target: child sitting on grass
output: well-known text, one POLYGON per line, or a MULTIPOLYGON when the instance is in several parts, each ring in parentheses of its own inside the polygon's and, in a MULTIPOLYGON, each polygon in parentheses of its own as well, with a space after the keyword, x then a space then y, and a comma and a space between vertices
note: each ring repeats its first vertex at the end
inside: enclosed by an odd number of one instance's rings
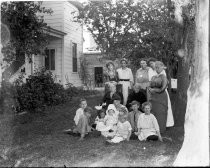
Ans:
POLYGON ((134 134, 136 133, 133 133, 138 131, 137 125, 138 121, 140 115, 143 114, 140 110, 139 112, 140 103, 139 102, 134 100, 135 101, 133 101, 130 103, 132 111, 128 113, 128 120, 131 125, 132 129, 132 132, 131 139, 138 139, 138 137, 134 134))
POLYGON ((89 134, 87 133, 91 132, 91 126, 89 124, 89 119, 91 115, 92 109, 93 108, 88 107, 87 106, 84 110, 83 114, 80 117, 78 123, 74 129, 73 128, 73 133, 79 133, 80 135, 80 139, 78 140, 83 140, 86 134, 89 134))
POLYGON ((101 134, 106 137, 114 136, 116 128, 117 120, 117 116, 114 110, 113 109, 109 109, 108 111, 107 109, 107 113, 104 118, 102 122, 101 120, 101 122, 96 125, 98 125, 97 128, 98 131, 101 131, 101 134))
POLYGON ((77 109, 76 114, 74 118, 75 125, 77 125, 80 117, 83 113, 85 108, 87 107, 87 103, 86 99, 82 99, 84 98, 80 99, 80 107, 81 108, 77 109))
POLYGON ((106 114, 104 109, 102 109, 98 111, 98 115, 95 120, 95 123, 93 124, 95 129, 98 131, 100 131, 100 130, 105 124, 104 125, 105 121, 105 116, 106 114))
POLYGON ((140 141, 146 140, 150 141, 151 140, 155 141, 159 139, 162 143, 162 138, 160 133, 159 126, 157 120, 154 115, 150 113, 150 112, 152 108, 152 104, 149 102, 144 102, 142 105, 142 107, 145 113, 141 114, 139 117, 137 126, 138 128, 138 132, 135 133, 140 141))
POLYGON ((114 136, 111 140, 107 140, 107 142, 112 143, 118 143, 125 140, 129 141, 131 134, 132 128, 130 124, 127 120, 127 115, 119 115, 117 126, 117 128, 116 132, 114 136))

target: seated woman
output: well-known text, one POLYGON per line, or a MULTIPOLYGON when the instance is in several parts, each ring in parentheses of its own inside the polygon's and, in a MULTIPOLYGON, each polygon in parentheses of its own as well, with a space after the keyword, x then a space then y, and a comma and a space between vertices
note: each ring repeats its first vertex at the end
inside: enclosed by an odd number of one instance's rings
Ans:
POLYGON ((116 84, 109 84, 110 89, 111 90, 106 93, 105 94, 102 101, 103 102, 102 104, 104 109, 106 110, 109 105, 109 104, 113 104, 113 97, 116 95, 120 96, 121 100, 120 104, 121 102, 122 104, 123 97, 122 93, 116 91, 116 84))
POLYGON ((152 108, 152 104, 150 102, 146 102, 142 104, 142 108, 143 108, 145 113, 144 113, 139 116, 137 127, 138 127, 138 132, 135 133, 140 141, 147 140, 153 140, 155 141, 159 139, 161 142, 162 140, 162 138, 159 130, 159 126, 157 120, 154 115, 150 113, 150 112, 152 108))
MULTIPOLYGON (((139 84, 135 84, 133 88, 133 92, 130 93, 128 97, 128 101, 126 106, 130 112, 132 109, 131 110, 131 105, 130 103, 135 100, 136 101, 140 102, 140 104, 142 104, 147 101, 146 95, 142 92, 141 93, 139 84)), ((141 110, 140 106, 139 109, 140 110, 141 110)))

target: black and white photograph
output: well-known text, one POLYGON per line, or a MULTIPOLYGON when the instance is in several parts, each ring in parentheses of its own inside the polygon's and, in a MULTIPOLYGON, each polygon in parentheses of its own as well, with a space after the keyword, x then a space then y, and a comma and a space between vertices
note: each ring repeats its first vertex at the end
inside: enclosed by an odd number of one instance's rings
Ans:
POLYGON ((209 0, 79 0, 61 1, 57 0, 29 1, 7 1, 1 0, 0 85, 0 167, 181 167, 210 166, 209 155, 210 151, 209 142, 210 138, 209 97, 209 70, 210 66, 209 57, 209 0))

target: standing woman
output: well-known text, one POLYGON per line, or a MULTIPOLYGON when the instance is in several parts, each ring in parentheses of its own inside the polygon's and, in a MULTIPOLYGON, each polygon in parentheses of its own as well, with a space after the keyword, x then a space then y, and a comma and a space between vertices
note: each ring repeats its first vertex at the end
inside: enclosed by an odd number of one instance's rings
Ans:
POLYGON ((149 69, 150 69, 147 65, 147 60, 145 59, 141 59, 140 63, 141 67, 141 68, 137 70, 136 75, 136 85, 137 83, 140 88, 140 93, 141 91, 146 98, 147 93, 146 95, 146 90, 150 83, 149 80, 149 69))
POLYGON ((134 82, 133 75, 131 69, 127 67, 127 63, 128 63, 126 59, 124 57, 123 60, 122 58, 120 62, 121 64, 121 68, 117 69, 118 78, 119 80, 119 84, 123 85, 122 86, 123 101, 123 105, 126 105, 127 104, 128 94, 128 90, 132 88, 134 82))
POLYGON ((110 84, 117 84, 117 75, 114 64, 113 62, 108 62, 106 65, 107 70, 106 70, 104 74, 105 84, 105 92, 106 94, 109 90, 110 92, 110 84))
POLYGON ((151 112, 153 113, 157 120, 160 128, 160 132, 163 133, 166 129, 167 112, 168 108, 168 99, 166 91, 167 85, 167 79, 165 75, 160 73, 164 70, 164 66, 165 67, 163 63, 159 61, 156 61, 155 64, 157 75, 152 77, 150 85, 150 87, 148 87, 148 99, 152 104, 153 107, 151 112))
MULTIPOLYGON (((167 94, 168 100, 168 105, 167 118, 166 127, 170 127, 174 126, 174 121, 173 114, 172 110, 171 103, 168 91, 167 92, 167 88, 165 89, 167 94)), ((149 61, 149 65, 151 68, 149 72, 149 80, 151 81, 152 76, 158 75, 157 74, 155 66, 155 63, 157 60, 153 58, 152 57, 149 61)), ((164 70, 160 73, 166 76, 167 78, 166 74, 165 69, 164 67, 164 70)))

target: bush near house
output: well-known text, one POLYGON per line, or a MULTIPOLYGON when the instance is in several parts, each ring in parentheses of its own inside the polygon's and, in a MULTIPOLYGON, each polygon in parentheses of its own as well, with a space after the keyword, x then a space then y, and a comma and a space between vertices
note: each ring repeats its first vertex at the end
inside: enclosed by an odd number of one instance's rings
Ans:
POLYGON ((54 79, 52 72, 48 71, 46 71, 43 67, 41 70, 37 70, 33 75, 28 76, 25 83, 23 80, 24 78, 24 74, 20 75, 18 79, 17 78, 13 84, 3 80, 2 85, 0 98, 1 99, 3 104, 3 97, 9 97, 14 99, 14 110, 18 113, 24 111, 33 112, 42 111, 44 110, 46 106, 54 106, 56 105, 65 103, 72 100, 72 97, 74 97, 78 95, 81 96, 94 95, 98 93, 97 91, 91 90, 83 90, 83 88, 77 87, 70 83, 67 84, 66 88, 65 88, 60 84, 55 82, 54 79))
POLYGON ((27 78, 25 84, 21 78, 21 77, 14 82, 14 86, 16 91, 15 96, 16 101, 17 99, 17 104, 18 104, 16 108, 17 111, 24 111, 22 110, 31 111, 36 111, 44 108, 47 106, 51 106, 56 105, 70 101, 75 93, 74 93, 70 91, 66 91, 62 85, 58 83, 55 83, 53 78, 53 74, 42 69, 42 70, 35 72, 35 74, 31 75, 27 78))

